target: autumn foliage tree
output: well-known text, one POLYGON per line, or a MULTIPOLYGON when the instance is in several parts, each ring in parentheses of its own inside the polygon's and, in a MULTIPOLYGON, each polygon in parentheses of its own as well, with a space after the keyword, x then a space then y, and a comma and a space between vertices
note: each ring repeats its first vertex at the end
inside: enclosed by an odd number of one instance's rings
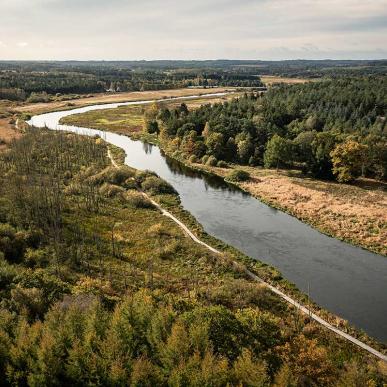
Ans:
POLYGON ((367 154, 368 147, 355 141, 350 139, 342 143, 338 144, 330 154, 332 159, 333 167, 333 172, 337 177, 338 182, 349 182, 353 180, 357 177, 361 175, 364 170, 367 154))

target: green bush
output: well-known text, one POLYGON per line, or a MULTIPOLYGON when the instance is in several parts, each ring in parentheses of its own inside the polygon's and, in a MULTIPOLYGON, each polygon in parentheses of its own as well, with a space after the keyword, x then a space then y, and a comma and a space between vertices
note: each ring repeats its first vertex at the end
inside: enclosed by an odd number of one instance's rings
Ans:
POLYGON ((112 183, 113 184, 120 185, 124 183, 128 178, 136 176, 135 175, 135 171, 130 168, 125 166, 121 166, 120 168, 116 168, 110 169, 109 173, 107 174, 108 182, 112 183))
POLYGON ((123 185, 127 180, 127 179, 131 178, 135 176, 135 171, 129 167, 125 166, 121 166, 120 168, 109 167, 105 169, 101 172, 89 178, 90 182, 95 185, 100 185, 104 183, 108 183, 116 185, 123 185))
POLYGON ((145 197, 140 193, 138 192, 132 191, 134 192, 127 192, 125 196, 125 198, 129 205, 133 207, 134 208, 152 208, 153 204, 145 197))
POLYGON ((9 264, 4 258, 4 256, 2 252, 0 252, 0 289, 3 290, 7 289, 7 287, 13 283, 14 279, 16 276, 18 271, 16 265, 9 264))
POLYGON ((135 189, 137 188, 137 184, 135 179, 133 178, 129 178, 125 180, 125 181, 122 185, 124 188, 129 189, 135 189))
POLYGON ((176 254, 181 248, 181 244, 176 240, 172 240, 172 241, 160 248, 159 252, 158 253, 158 257, 163 260, 169 260, 176 256, 176 254))
POLYGON ((47 272, 43 269, 26 269, 17 276, 16 275, 14 283, 17 283, 17 287, 12 295, 12 300, 20 306, 20 308, 27 307, 32 315, 36 313, 41 317, 55 302, 62 298, 63 294, 70 293, 70 286, 66 283, 59 279, 54 275, 47 272), (38 306, 42 309, 38 311, 34 308, 38 306), (32 305, 28 305, 31 301, 32 305))
POLYGON ((34 92, 33 91, 29 97, 28 96, 27 102, 32 103, 45 102, 49 102, 51 99, 51 97, 45 92, 38 93, 34 92))
POLYGON ((142 189, 153 194, 176 194, 176 192, 174 188, 168 183, 160 178, 156 176, 149 176, 143 181, 141 185, 142 189))
POLYGON ((124 193, 124 189, 122 187, 115 185, 107 183, 104 183, 99 189, 100 194, 105 197, 109 197, 109 198, 117 196, 123 193, 124 193))
POLYGON ((143 171, 136 171, 135 176, 135 180, 137 183, 138 184, 142 184, 145 180, 146 178, 154 176, 154 177, 158 177, 158 176, 155 172, 147 170, 143 171))
POLYGON ((216 166, 218 161, 217 161, 216 157, 212 156, 210 156, 207 160, 205 164, 209 166, 216 166))
POLYGON ((195 155, 191 155, 189 158, 189 162, 192 163, 197 163, 198 161, 198 157, 195 155))
POLYGON ((25 242, 23 233, 18 233, 13 227, 8 224, 4 224, 0 223, 0 252, 2 252, 4 256, 7 261, 16 263, 21 261, 23 257, 25 248, 25 242))
POLYGON ((250 176, 248 172, 241 170, 236 169, 232 171, 226 176, 226 180, 228 181, 235 182, 241 182, 249 180, 250 176))
POLYGON ((208 155, 204 155, 201 160, 203 164, 206 164, 209 158, 209 156, 208 155))
POLYGON ((24 261, 27 266, 32 267, 38 267, 42 268, 47 266, 52 260, 53 256, 53 252, 49 249, 45 248, 43 249, 27 249, 25 254, 24 261))
POLYGON ((228 168, 228 165, 225 161, 221 160, 219 162, 218 160, 217 167, 224 168, 228 168))
POLYGON ((147 121, 146 124, 146 132, 151 134, 158 133, 159 133, 159 129, 158 122, 156 121, 147 121))

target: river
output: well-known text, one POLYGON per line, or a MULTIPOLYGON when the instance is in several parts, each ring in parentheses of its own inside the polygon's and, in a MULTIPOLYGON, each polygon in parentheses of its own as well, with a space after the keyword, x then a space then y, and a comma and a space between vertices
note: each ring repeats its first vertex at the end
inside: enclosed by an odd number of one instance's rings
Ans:
MULTIPOLYGON (((132 102, 96 105, 59 112, 46 113, 32 117, 29 123, 37 127, 69 131, 85 135, 101 135, 106 141, 124 149, 127 155, 125 160, 126 164, 138 169, 148 169, 154 171, 161 177, 173 185, 180 195, 182 205, 202 224, 206 232, 233 246, 249 256, 276 267, 285 277, 303 291, 310 294, 311 298, 322 307, 347 320, 352 324, 382 342, 387 342, 387 258, 324 235, 293 217, 271 207, 227 184, 221 179, 193 171, 166 157, 157 146, 132 140, 128 137, 109 132, 58 124, 61 118, 72 114, 127 105, 152 103, 155 101, 138 101, 132 102)), ((192 96, 178 99, 196 98, 192 96)))

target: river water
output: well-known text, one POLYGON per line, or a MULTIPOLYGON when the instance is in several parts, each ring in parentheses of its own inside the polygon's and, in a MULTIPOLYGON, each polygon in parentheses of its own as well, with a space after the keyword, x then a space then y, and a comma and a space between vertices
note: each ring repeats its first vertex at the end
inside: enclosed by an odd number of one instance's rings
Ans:
POLYGON ((126 164, 138 169, 148 169, 154 171, 161 177, 173 185, 180 195, 182 205, 202 224, 206 232, 231 245, 253 258, 258 259, 279 269, 284 276, 304 292, 309 292, 311 297, 317 304, 343 318, 382 342, 387 342, 387 258, 348 244, 322 234, 297 219, 264 204, 258 200, 225 183, 222 179, 195 172, 168 158, 156 146, 132 140, 128 137, 108 132, 58 124, 61 118, 72 114, 127 105, 151 103, 155 101, 139 101, 123 103, 96 105, 59 112, 47 113, 32 117, 29 123, 37 127, 70 131, 85 135, 99 134, 109 142, 124 149, 127 155, 125 160, 126 164))

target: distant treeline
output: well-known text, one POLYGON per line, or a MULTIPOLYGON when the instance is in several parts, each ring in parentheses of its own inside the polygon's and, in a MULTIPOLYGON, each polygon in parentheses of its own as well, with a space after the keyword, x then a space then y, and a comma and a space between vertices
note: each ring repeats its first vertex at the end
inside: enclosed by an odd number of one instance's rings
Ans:
POLYGON ((247 71, 251 71, 255 73, 259 70, 258 74, 273 75, 292 75, 303 73, 307 75, 318 71, 327 72, 334 70, 335 72, 350 71, 355 71, 359 74, 379 73, 383 72, 385 75, 387 68, 387 60, 293 60, 273 61, 251 60, 158 60, 148 61, 143 60, 139 61, 32 61, 0 61, 0 69, 23 71, 65 71, 88 72, 96 69, 125 70, 150 70, 205 69, 221 69, 225 70, 236 69, 247 71))
POLYGON ((253 94, 221 104, 207 105, 190 112, 185 105, 171 111, 161 106, 156 118, 148 117, 148 130, 152 132, 159 130, 162 138, 167 138, 170 149, 184 154, 214 165, 219 161, 224 161, 270 167, 284 167, 299 168, 320 178, 336 178, 340 181, 349 181, 360 175, 385 179, 387 174, 387 140, 386 135, 387 81, 385 77, 356 77, 272 88, 263 98, 253 94))
MULTIPOLYGON (((171 61, 89 61, 83 62, 73 61, 59 62, 7 61, 0 62, 0 99, 24 100, 30 97, 32 93, 37 94, 46 93, 50 95, 58 94, 86 94, 107 91, 131 91, 168 89, 195 86, 203 87, 224 86, 247 87, 262 87, 260 76, 265 75, 310 78, 375 75, 387 75, 387 61, 332 61, 328 60, 318 61, 302 60, 280 61, 250 61, 228 60, 200 61, 171 61)), ((33 95, 33 101, 47 99, 38 95, 33 95)))
POLYGON ((47 99, 46 94, 52 95, 59 94, 84 94, 110 91, 114 92, 125 91, 137 91, 167 89, 198 86, 203 87, 229 86, 238 87, 261 87, 262 83, 258 75, 246 73, 241 70, 231 70, 213 69, 209 70, 201 69, 185 70, 117 69, 113 67, 103 67, 67 68, 53 69, 46 71, 39 71, 16 67, 12 69, 3 69, 0 63, 0 99, 23 100, 33 97, 31 102, 43 101, 47 99))

